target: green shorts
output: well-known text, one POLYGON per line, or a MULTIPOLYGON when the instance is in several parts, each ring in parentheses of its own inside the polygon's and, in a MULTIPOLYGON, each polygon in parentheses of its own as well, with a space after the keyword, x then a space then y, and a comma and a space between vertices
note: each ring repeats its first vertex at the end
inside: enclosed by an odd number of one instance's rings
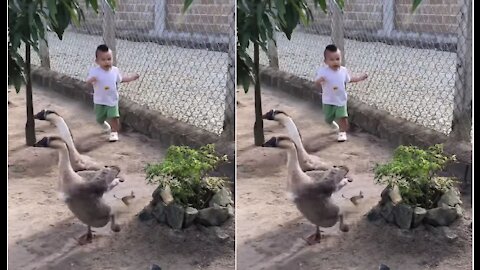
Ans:
POLYGON ((338 106, 327 104, 323 104, 323 111, 325 119, 325 121, 329 124, 331 124, 336 119, 348 117, 347 109, 347 105, 343 106, 338 106))
POLYGON ((113 118, 117 118, 120 116, 119 113, 118 105, 116 106, 110 106, 98 104, 94 104, 94 109, 96 117, 96 121, 100 124, 103 124, 105 120, 113 118))

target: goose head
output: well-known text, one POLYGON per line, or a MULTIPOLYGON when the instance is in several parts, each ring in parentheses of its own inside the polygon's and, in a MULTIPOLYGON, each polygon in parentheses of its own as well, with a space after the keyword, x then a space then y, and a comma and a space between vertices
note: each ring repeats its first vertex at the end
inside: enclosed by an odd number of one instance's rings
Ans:
POLYGON ((286 113, 280 110, 277 110, 273 109, 271 110, 263 115, 262 114, 262 119, 270 120, 275 121, 279 121, 278 116, 285 116, 290 117, 286 113))
POLYGON ((293 141, 289 137, 285 136, 280 136, 276 137, 274 136, 263 144, 262 143, 262 147, 285 148, 284 149, 295 147, 295 145, 293 141))
POLYGON ((48 121, 50 116, 56 115, 54 116, 59 116, 59 114, 57 112, 49 110, 45 110, 45 109, 34 115, 34 119, 41 120, 46 120, 48 121))

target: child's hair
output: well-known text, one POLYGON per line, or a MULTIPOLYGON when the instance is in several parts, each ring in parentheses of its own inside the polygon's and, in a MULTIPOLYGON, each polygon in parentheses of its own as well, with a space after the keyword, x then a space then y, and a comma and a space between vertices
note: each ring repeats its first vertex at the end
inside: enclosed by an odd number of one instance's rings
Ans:
POLYGON ((338 48, 337 49, 336 45, 332 44, 328 44, 330 45, 327 45, 324 51, 324 56, 326 59, 327 52, 337 52, 338 48))
POLYGON ((109 47, 105 44, 102 44, 98 46, 95 53, 96 59, 98 56, 98 52, 107 52, 109 51, 109 47))

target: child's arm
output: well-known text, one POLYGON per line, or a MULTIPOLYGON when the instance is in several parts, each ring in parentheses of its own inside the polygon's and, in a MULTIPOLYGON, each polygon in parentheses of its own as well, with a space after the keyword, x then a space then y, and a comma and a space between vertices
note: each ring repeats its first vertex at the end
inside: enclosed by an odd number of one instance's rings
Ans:
POLYGON ((129 74, 127 75, 122 76, 122 80, 121 81, 122 83, 129 82, 136 80, 141 76, 138 74, 129 74))
POLYGON ((349 82, 353 83, 362 81, 368 78, 368 76, 366 73, 361 75, 351 77, 349 82))
POLYGON ((97 80, 96 77, 92 76, 88 78, 87 78, 86 82, 93 85, 94 84, 95 84, 97 80))
POLYGON ((322 87, 320 86, 326 81, 324 77, 320 76, 322 77, 320 77, 315 81, 315 85, 318 87, 322 87))
POLYGON ((97 82, 96 73, 94 69, 90 69, 86 78, 86 82, 93 85, 97 82))

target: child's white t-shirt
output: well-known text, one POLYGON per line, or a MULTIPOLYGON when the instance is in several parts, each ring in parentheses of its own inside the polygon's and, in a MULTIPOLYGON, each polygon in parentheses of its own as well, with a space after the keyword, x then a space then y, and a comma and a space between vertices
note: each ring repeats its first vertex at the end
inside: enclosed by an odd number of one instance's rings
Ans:
POLYGON ((347 100, 346 83, 350 82, 350 77, 347 69, 342 66, 338 69, 334 70, 326 66, 318 69, 316 73, 315 81, 322 77, 326 80, 322 84, 322 103, 331 105, 340 106, 344 106, 347 104, 347 100))
POLYGON ((114 66, 109 70, 107 71, 98 66, 97 67, 91 68, 88 73, 87 80, 95 76, 96 81, 93 85, 94 91, 94 103, 104 105, 111 106, 115 106, 118 104, 119 96, 117 85, 122 81, 122 78, 118 68, 114 66))

